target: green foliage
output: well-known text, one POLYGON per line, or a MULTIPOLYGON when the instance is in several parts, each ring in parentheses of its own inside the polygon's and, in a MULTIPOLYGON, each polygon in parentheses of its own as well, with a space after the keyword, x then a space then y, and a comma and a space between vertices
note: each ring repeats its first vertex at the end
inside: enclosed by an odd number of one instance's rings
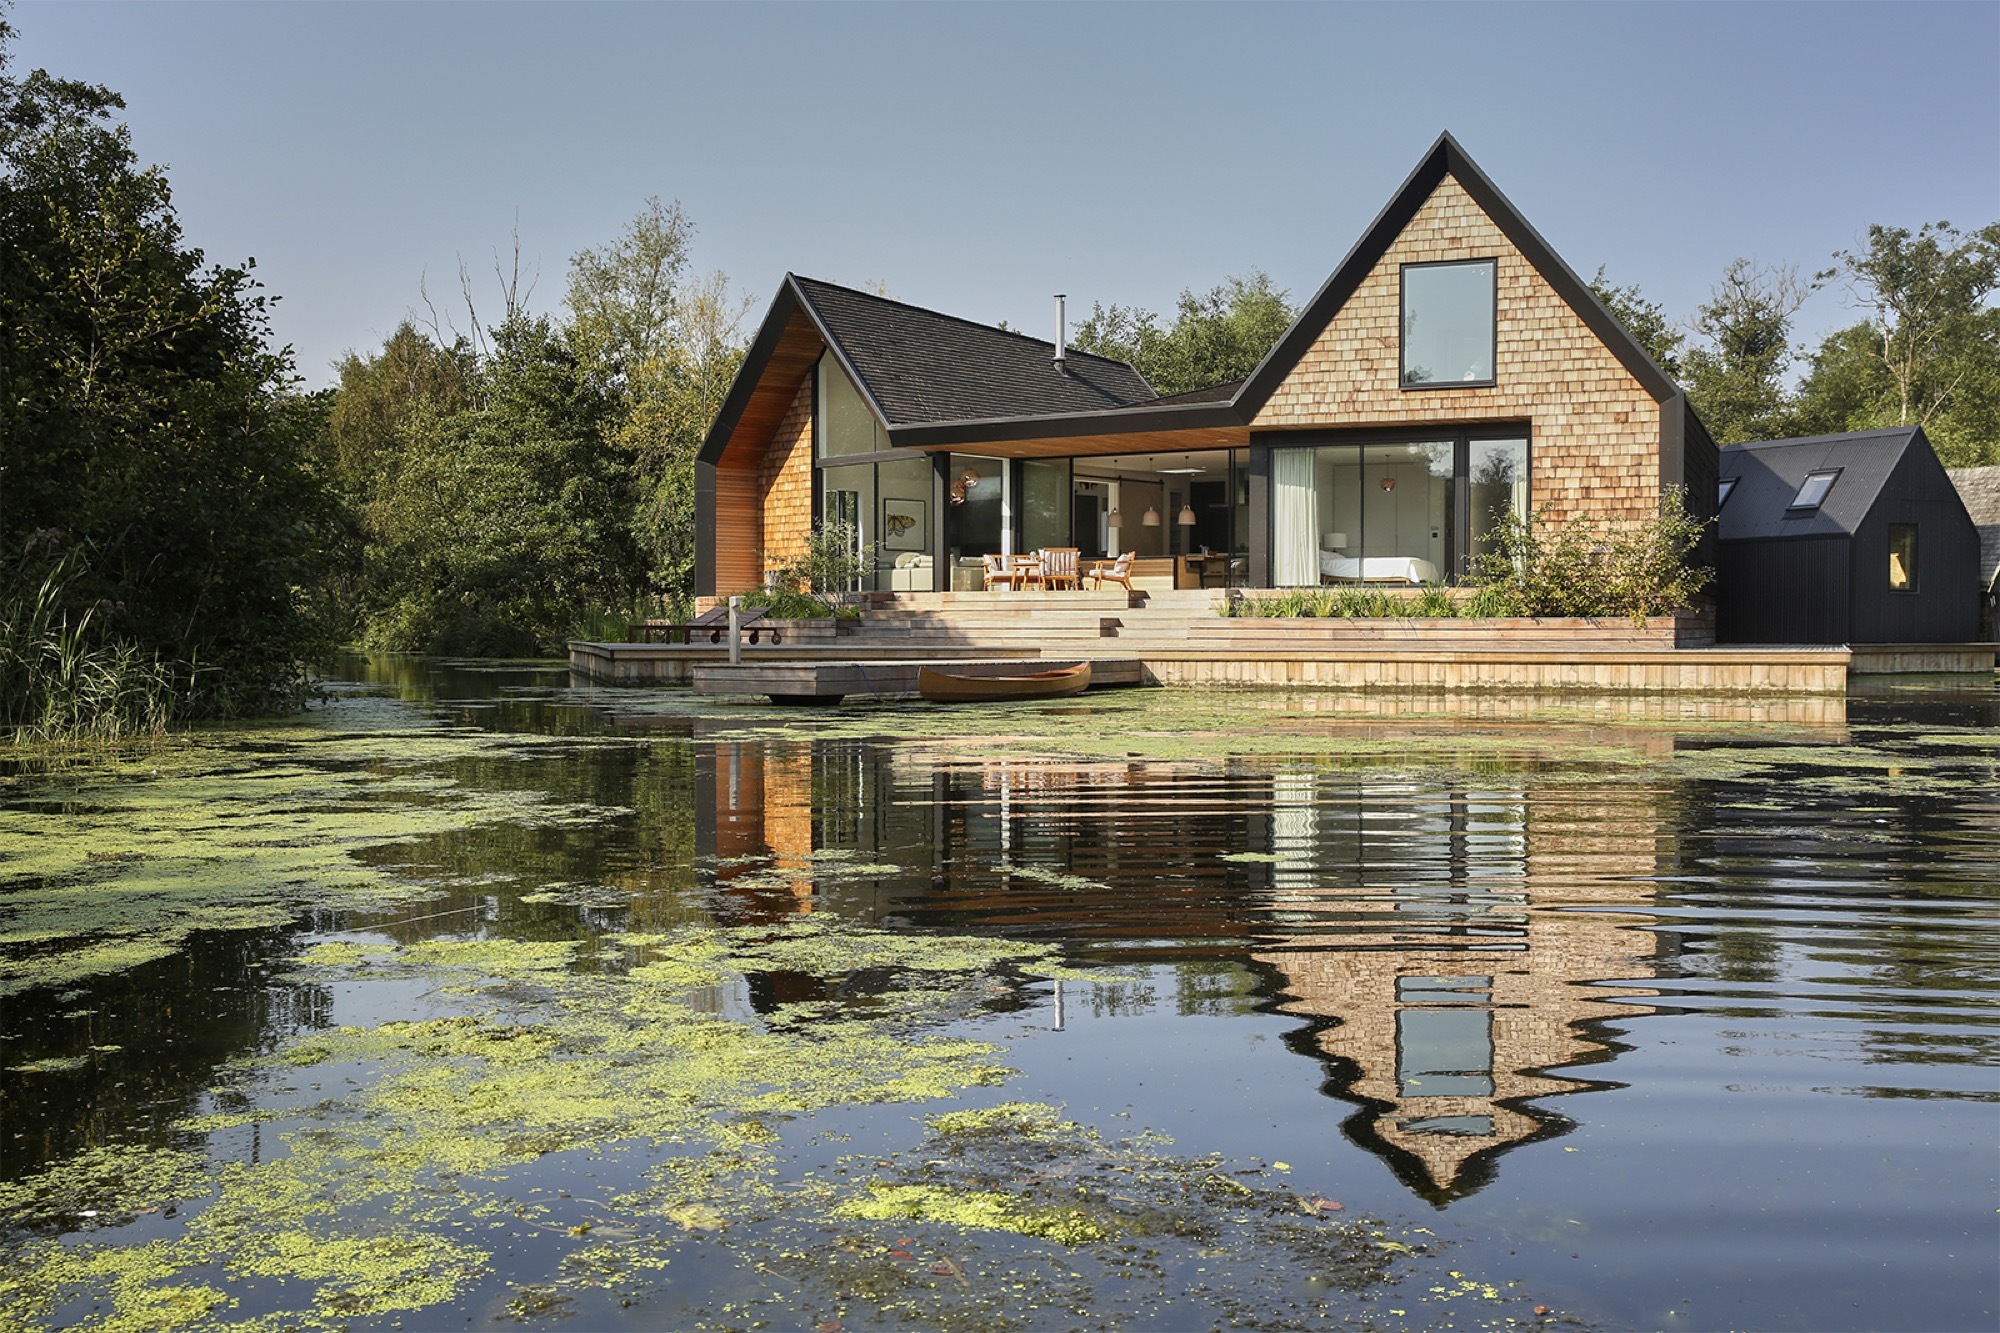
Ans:
POLYGON ((97 606, 76 613, 70 609, 70 586, 83 570, 80 552, 70 551, 37 583, 10 568, 0 590, 0 735, 20 741, 118 740, 137 735, 159 735, 167 729, 178 706, 176 675, 169 667, 129 642, 104 642, 91 632, 97 606))
POLYGON ((857 531, 850 525, 838 520, 824 520, 813 529, 800 553, 788 563, 775 565, 767 558, 780 588, 799 589, 824 596, 842 597, 858 587, 874 572, 876 561, 873 552, 862 547, 857 531))
POLYGON ((1784 437, 1791 426, 1785 377, 1795 358, 1789 339, 1792 318, 1813 289, 1790 268, 1761 268, 1748 259, 1734 259, 1708 301, 1698 308, 1693 327, 1704 340, 1681 358, 1682 380, 1693 405, 1719 445, 1784 437))
POLYGON ((1593 293, 1668 375, 1678 377, 1682 370, 1680 355, 1687 338, 1667 319, 1662 306, 1646 299, 1636 284, 1621 287, 1610 284, 1604 267, 1600 266, 1589 285, 1593 293))
POLYGON ((1173 324, 1162 330, 1158 315, 1142 308, 1094 304, 1091 315, 1076 328, 1071 343, 1079 350, 1130 362, 1162 396, 1242 379, 1261 361, 1298 316, 1287 292, 1274 287, 1266 274, 1254 269, 1246 276, 1231 276, 1205 294, 1182 290, 1173 324))
POLYGON ((1801 390, 1801 413, 1815 430, 1863 429, 1891 425, 1922 424, 1943 459, 1954 466, 2000 461, 2000 312, 1986 302, 2000 284, 2000 222, 1963 235, 1945 221, 1922 226, 1915 234, 1904 228, 1870 226, 1865 250, 1836 252, 1837 266, 1818 275, 1821 280, 1840 278, 1870 317, 1827 338, 1813 359, 1813 370, 1801 390))
MULTIPOLYGON (((245 267, 211 266, 185 242, 164 173, 138 165, 115 92, 36 71, 17 81, 5 72, 10 29, 0 22, 0 435, 0 562, 28 589, 47 585, 61 601, 44 624, 64 626, 72 662, 120 662, 142 674, 169 662, 180 708, 193 716, 238 715, 298 704, 304 694, 306 665, 329 649, 332 634, 313 593, 342 553, 345 535, 332 494, 306 448, 324 405, 292 394, 288 353, 268 350, 268 303, 245 267)), ((80 693, 86 707, 125 708, 123 688, 80 693)))
POLYGON ((445 413, 421 400, 405 423, 394 481, 374 504, 376 523, 367 563, 367 580, 375 606, 368 637, 374 645, 397 650, 523 656, 557 649, 589 605, 627 602, 640 583, 640 560, 628 526, 633 500, 629 460, 607 442, 605 426, 616 408, 608 387, 589 373, 573 347, 547 319, 516 313, 492 332, 492 352, 472 377, 470 406, 445 413))
POLYGON ((689 248, 695 228, 676 202, 666 206, 653 197, 611 246, 581 251, 572 261, 567 304, 571 313, 570 338, 584 364, 611 386, 615 404, 604 428, 614 448, 634 459, 636 492, 631 528, 645 558, 647 579, 653 588, 685 596, 692 593, 694 568, 694 458, 746 353, 740 329, 749 301, 732 295, 724 274, 689 277, 689 248))
POLYGON ((1606 524, 1584 516, 1555 522, 1546 507, 1529 517, 1507 514, 1493 532, 1497 550, 1474 558, 1474 577, 1484 592, 1493 591, 1496 601, 1529 616, 1584 617, 1624 616, 1639 620, 1686 610, 1712 579, 1712 571, 1689 561, 1704 536, 1705 524, 1689 515, 1682 490, 1670 487, 1657 516, 1639 523, 1606 524))

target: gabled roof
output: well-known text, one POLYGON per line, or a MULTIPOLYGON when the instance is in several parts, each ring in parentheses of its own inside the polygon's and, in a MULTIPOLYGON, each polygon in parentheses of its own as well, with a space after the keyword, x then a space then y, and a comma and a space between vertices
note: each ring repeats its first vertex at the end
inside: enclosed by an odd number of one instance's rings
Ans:
POLYGON ((1657 402, 1665 402, 1681 391, 1623 325, 1603 305, 1447 132, 1442 134, 1283 337, 1247 379, 1234 401, 1246 421, 1264 405, 1448 175, 1457 181, 1537 271, 1657 402))
POLYGON ((1730 446, 1719 450, 1720 479, 1736 478, 1738 482, 1720 511, 1720 539, 1726 541, 1854 534, 1913 443, 1923 437, 1920 427, 1908 426, 1871 431, 1788 439, 1730 446), (1838 468, 1841 474, 1816 510, 1788 511, 1808 473, 1838 468))
MULTIPOLYGON (((1161 399, 1128 364, 1070 351, 1068 377, 1053 370, 1051 343, 788 273, 700 455, 705 462, 719 460, 795 314, 810 320, 882 417, 893 445, 930 449, 1021 441, 1116 445, 1118 436, 1176 435, 1217 448, 1247 443, 1250 422, 1447 176, 1458 182, 1542 277, 1657 402, 1667 404, 1682 392, 1446 132, 1442 134, 1284 336, 1239 386, 1215 386, 1161 399)), ((1671 413, 1674 438, 1662 440, 1662 470, 1680 476, 1683 433, 1678 414, 1671 413)), ((799 379, 763 387, 763 395, 788 401, 799 379)))
POLYGON ((1153 389, 1131 365, 1068 348, 1063 369, 1054 367, 1054 343, 812 279, 788 275, 839 357, 891 427, 977 418, 1047 415, 1118 408, 1157 397, 1153 389))
POLYGON ((1946 469, 1978 532, 1980 543, 1980 585, 1991 589, 2000 573, 2000 466, 1946 469))

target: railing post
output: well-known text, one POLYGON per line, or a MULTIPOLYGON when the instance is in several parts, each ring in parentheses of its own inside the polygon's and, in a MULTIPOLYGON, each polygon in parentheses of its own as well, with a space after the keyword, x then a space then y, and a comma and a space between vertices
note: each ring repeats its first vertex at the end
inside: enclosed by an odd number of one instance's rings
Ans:
POLYGON ((732 666, 741 665, 741 607, 742 599, 740 595, 731 595, 728 600, 728 628, 729 662, 732 666))

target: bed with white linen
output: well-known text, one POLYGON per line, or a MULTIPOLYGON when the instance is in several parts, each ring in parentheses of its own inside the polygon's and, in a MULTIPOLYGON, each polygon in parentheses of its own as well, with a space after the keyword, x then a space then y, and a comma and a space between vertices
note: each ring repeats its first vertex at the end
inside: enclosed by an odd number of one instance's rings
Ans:
POLYGON ((1437 566, 1427 559, 1397 556, 1365 557, 1348 557, 1322 551, 1320 555, 1320 571, 1323 579, 1339 582, 1383 582, 1416 584, 1435 584, 1441 581, 1437 566))

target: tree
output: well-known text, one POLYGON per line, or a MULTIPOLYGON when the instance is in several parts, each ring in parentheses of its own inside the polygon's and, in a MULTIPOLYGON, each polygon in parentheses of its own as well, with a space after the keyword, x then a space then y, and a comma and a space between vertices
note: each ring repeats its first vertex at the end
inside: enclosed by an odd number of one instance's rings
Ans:
POLYGON ((2000 449, 1993 407, 2000 394, 2000 314, 1986 300, 2000 285, 2000 222, 1963 235, 1945 221, 1923 225, 1916 233, 1899 227, 1869 226, 1864 250, 1835 252, 1836 266, 1818 275, 1821 280, 1840 278, 1856 303, 1869 312, 1865 323, 1830 337, 1819 360, 1842 370, 1839 380, 1843 394, 1861 391, 1859 359, 1871 361, 1872 410, 1851 409, 1850 419, 1870 425, 1922 425, 1942 448, 1971 463, 2000 449))
POLYGON ((1242 379, 1250 373, 1298 317, 1286 291, 1274 287, 1266 274, 1254 269, 1245 276, 1231 276, 1205 294, 1182 290, 1173 324, 1162 331, 1157 314, 1140 308, 1093 304, 1092 314, 1078 326, 1072 341, 1076 349, 1130 362, 1163 397, 1242 379))
POLYGON ((615 447, 635 460, 637 492, 632 528, 646 558, 649 583, 655 591, 682 597, 692 592, 694 568, 694 460, 747 350, 740 331, 750 300, 733 294, 727 277, 719 272, 691 278, 688 249, 695 230, 676 202, 667 206, 652 197, 611 246, 583 251, 572 259, 567 304, 572 314, 571 337, 583 360, 614 387, 617 402, 606 427, 615 447))
POLYGON ((378 601, 369 636, 377 646, 401 650, 504 655, 554 651, 591 607, 627 603, 640 581, 640 560, 631 538, 632 485, 630 463, 606 438, 615 398, 563 333, 546 318, 517 313, 490 332, 491 353, 472 378, 470 404, 454 412, 421 402, 405 427, 397 482, 380 501, 379 528, 369 554, 369 581, 378 601))
POLYGON ((1706 341, 1687 351, 1680 364, 1691 402, 1720 445, 1782 437, 1789 427, 1786 375, 1794 359, 1790 340, 1791 320, 1813 289, 1789 266, 1762 268, 1746 258, 1733 260, 1707 302, 1698 309, 1693 329, 1706 341))
POLYGON ((1666 319, 1662 306, 1645 299, 1637 284, 1621 287, 1609 284, 1604 266, 1600 266, 1588 285, 1597 298, 1640 344, 1657 365, 1670 376, 1677 377, 1681 374, 1680 352, 1687 338, 1666 319))
POLYGON ((242 714, 300 700, 307 664, 330 645, 310 594, 338 552, 340 527, 332 495, 308 451, 319 407, 294 395, 289 350, 270 350, 268 301, 245 266, 211 266, 185 242, 164 173, 138 164, 115 92, 36 71, 17 81, 6 74, 11 27, 0 21, 0 404, 0 555, 12 580, 36 580, 61 565, 68 621, 168 664, 182 708, 198 714, 242 714))

